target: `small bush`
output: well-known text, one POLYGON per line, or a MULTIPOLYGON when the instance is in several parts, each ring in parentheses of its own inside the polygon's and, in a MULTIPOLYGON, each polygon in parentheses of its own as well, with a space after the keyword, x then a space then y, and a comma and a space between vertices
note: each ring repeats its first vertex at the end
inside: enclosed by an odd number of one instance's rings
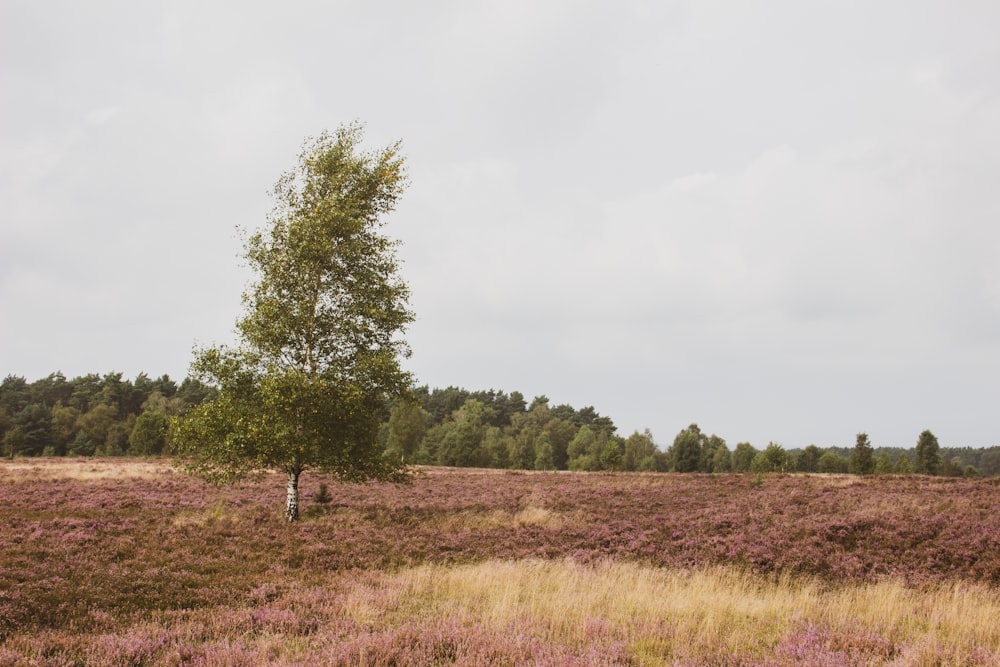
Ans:
POLYGON ((329 492, 328 485, 324 482, 320 482, 318 490, 313 499, 314 502, 321 505, 327 505, 332 502, 332 497, 329 492))

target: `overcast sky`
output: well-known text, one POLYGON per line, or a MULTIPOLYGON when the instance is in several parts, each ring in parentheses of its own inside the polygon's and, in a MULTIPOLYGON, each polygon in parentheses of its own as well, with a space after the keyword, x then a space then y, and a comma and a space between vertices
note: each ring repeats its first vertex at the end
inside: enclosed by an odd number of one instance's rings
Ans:
POLYGON ((402 241, 403 275, 412 289, 411 368, 421 385, 515 390, 607 414, 625 435, 648 427, 663 448, 692 421, 730 443, 848 445, 864 430, 875 445, 912 446, 927 427, 947 446, 1000 444, 1000 5, 993 1, 720 1, 264 2, 159 1, 144 2, 4 0, 0 6, 0 373, 38 379, 52 372, 186 375, 194 344, 231 343, 246 274, 236 228, 263 225, 275 180, 293 165, 304 138, 353 120, 365 122, 368 148, 402 140, 412 183, 385 230, 402 241))

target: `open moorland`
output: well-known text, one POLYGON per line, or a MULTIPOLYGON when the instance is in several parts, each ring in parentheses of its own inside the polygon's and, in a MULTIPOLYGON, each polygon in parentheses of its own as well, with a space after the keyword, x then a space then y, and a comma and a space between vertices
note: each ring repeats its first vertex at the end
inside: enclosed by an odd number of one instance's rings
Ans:
POLYGON ((890 476, 601 474, 422 469, 410 485, 352 485, 308 474, 303 479, 303 521, 293 525, 283 521, 284 478, 267 474, 221 489, 176 471, 165 461, 126 459, 17 459, 0 464, 0 665, 430 665, 1000 665, 1000 485, 999 481, 890 476))

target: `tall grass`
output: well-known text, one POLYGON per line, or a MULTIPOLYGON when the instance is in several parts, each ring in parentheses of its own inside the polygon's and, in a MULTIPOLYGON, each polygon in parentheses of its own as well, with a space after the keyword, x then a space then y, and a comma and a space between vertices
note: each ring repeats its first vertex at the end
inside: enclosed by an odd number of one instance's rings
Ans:
POLYGON ((813 654, 834 643, 868 645, 865 664, 922 664, 921 656, 930 656, 933 664, 968 664, 976 655, 1000 657, 1000 591, 981 584, 943 584, 915 590, 898 582, 833 586, 808 577, 765 577, 729 568, 685 571, 651 568, 632 563, 610 562, 583 567, 570 560, 525 560, 450 566, 431 564, 405 570, 364 585, 355 594, 385 601, 384 592, 393 592, 378 614, 385 624, 400 623, 406 619, 463 618, 503 636, 506 628, 530 625, 535 633, 557 643, 582 649, 592 643, 623 643, 640 664, 658 664, 678 658, 696 661, 732 659, 737 656, 759 660, 793 644, 813 654), (817 646, 802 645, 804 638, 826 637, 817 646))

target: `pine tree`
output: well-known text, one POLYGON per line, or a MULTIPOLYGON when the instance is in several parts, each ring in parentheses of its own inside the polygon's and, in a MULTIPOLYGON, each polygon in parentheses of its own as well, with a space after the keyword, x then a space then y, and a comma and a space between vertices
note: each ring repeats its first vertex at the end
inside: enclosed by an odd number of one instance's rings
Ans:
POLYGON ((919 474, 935 475, 939 474, 942 464, 939 448, 938 440, 930 430, 925 430, 920 435, 916 447, 916 454, 915 471, 919 474))
POLYGON ((851 471, 857 474, 867 475, 873 473, 875 469, 874 451, 867 434, 862 432, 857 435, 856 443, 851 460, 851 471))

